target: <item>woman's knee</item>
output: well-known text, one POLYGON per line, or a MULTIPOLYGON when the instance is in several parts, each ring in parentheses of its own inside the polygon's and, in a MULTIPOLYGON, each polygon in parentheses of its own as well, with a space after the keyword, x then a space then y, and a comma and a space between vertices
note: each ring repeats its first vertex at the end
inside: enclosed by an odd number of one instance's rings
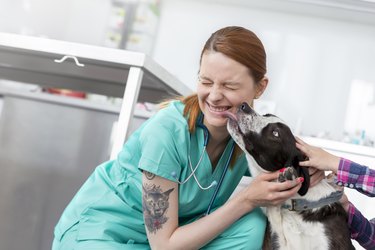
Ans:
POLYGON ((255 209, 250 213, 246 215, 241 218, 225 231, 215 239, 203 248, 205 249, 242 249, 257 250, 262 248, 263 241, 266 225, 266 217, 260 209, 255 209))
POLYGON ((243 217, 239 220, 237 225, 235 224, 234 223, 234 227, 236 227, 236 236, 242 238, 246 241, 250 242, 256 248, 251 248, 254 249, 260 249, 262 245, 264 237, 266 226, 267 221, 266 217, 261 210, 262 209, 257 208, 250 213, 243 217))

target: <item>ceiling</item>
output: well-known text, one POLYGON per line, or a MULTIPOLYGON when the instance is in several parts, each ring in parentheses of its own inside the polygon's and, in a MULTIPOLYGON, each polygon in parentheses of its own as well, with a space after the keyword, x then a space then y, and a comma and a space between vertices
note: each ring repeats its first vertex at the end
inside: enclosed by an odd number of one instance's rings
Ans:
POLYGON ((306 15, 310 15, 350 22, 356 22, 364 24, 375 25, 375 0, 205 0, 206 2, 219 3, 252 7, 262 8, 277 11, 289 12, 292 13, 306 15))

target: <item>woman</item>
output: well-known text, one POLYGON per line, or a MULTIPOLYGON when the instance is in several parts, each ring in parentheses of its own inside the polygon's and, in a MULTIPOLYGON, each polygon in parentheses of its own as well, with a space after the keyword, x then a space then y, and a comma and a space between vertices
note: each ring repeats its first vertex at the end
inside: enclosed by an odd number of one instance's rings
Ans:
POLYGON ((239 105, 245 101, 252 105, 254 99, 259 98, 267 86, 268 80, 266 76, 266 56, 262 43, 254 33, 242 27, 225 27, 213 33, 206 43, 201 54, 198 81, 197 94, 170 102, 136 131, 128 140, 115 161, 106 162, 99 166, 82 187, 65 210, 55 230, 54 249, 199 249, 261 249, 267 219, 257 207, 279 204, 297 193, 301 185, 298 180, 276 183, 272 181, 278 177, 278 173, 263 174, 256 178, 247 188, 235 195, 232 199, 228 199, 247 170, 246 158, 234 144, 226 129, 227 119, 221 115, 225 111, 235 112, 239 105), (225 176, 222 185, 212 206, 212 213, 202 216, 206 211, 221 176, 225 176), (226 162, 230 160, 230 167, 227 173, 223 174, 226 162))
MULTIPOLYGON (((369 167, 361 165, 343 158, 338 157, 327 152, 320 148, 309 145, 297 137, 297 147, 310 159, 299 163, 302 166, 310 166, 322 170, 331 171, 336 174, 336 184, 355 189, 358 191, 370 197, 375 197, 375 170, 369 168, 369 167)), ((375 218, 370 221, 366 219, 354 205, 348 201, 347 197, 345 195, 341 202, 348 215, 348 223, 351 233, 351 237, 357 241, 362 246, 366 249, 375 249, 375 218)))

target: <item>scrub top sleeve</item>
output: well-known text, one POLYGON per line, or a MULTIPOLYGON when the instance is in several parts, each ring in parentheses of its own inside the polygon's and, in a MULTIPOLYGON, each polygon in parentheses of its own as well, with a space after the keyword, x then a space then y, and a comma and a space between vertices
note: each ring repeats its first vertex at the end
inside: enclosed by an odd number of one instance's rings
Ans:
POLYGON ((178 140, 178 133, 171 134, 174 131, 160 124, 150 123, 143 130, 140 136, 141 152, 141 156, 138 168, 144 170, 172 181, 176 182, 180 176, 181 168, 181 164, 179 154, 179 148, 176 143, 176 140, 178 140))

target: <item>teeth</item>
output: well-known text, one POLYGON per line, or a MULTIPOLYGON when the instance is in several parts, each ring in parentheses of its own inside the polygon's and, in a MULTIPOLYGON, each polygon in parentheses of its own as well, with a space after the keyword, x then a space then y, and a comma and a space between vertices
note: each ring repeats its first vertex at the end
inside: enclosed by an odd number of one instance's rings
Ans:
POLYGON ((210 109, 211 110, 215 112, 221 112, 225 111, 229 109, 228 106, 224 107, 214 107, 208 104, 208 105, 210 109))

